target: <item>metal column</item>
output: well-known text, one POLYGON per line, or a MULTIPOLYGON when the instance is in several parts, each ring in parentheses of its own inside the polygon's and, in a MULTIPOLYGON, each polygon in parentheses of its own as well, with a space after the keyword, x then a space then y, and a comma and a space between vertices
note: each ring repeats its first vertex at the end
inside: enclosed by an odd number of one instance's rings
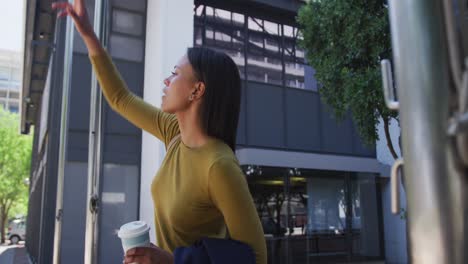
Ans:
MULTIPOLYGON (((93 70, 91 80, 90 116, 89 135, 88 158, 88 181, 87 194, 88 200, 86 214, 85 250, 84 259, 84 264, 89 264, 98 263, 99 208, 100 196, 100 183, 102 156, 102 94, 98 87, 98 83, 96 75, 93 70)), ((94 29, 98 38, 102 42, 105 30, 106 7, 104 0, 95 0, 94 29)))
MULTIPOLYGON (((59 264, 60 262, 62 225, 63 207, 64 174, 65 173, 66 153, 68 138, 68 128, 69 106, 69 97, 71 86, 73 51, 73 40, 74 36, 73 32, 74 28, 73 22, 71 18, 67 17, 65 36, 64 59, 63 85, 61 109, 60 128, 59 153, 58 160, 57 185, 56 208, 56 218, 54 235, 53 254, 53 264, 59 264)), ((69 0, 71 3, 73 0, 69 0)))
POLYGON ((465 203, 462 198, 466 191, 463 173, 456 169, 452 142, 447 133, 452 85, 449 73, 450 67, 442 0, 389 0, 389 4, 396 86, 398 92, 402 134, 402 150, 404 161, 403 165, 408 208, 408 253, 410 263, 433 264, 445 264, 467 263, 463 255, 466 245, 463 236, 465 232, 463 223, 465 203))

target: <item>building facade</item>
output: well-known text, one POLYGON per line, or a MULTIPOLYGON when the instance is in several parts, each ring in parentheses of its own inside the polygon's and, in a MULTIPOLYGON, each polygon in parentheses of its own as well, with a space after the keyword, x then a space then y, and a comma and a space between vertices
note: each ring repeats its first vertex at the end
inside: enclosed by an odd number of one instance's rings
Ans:
POLYGON ((20 52, 13 51, 7 50, 0 50, 0 106, 7 110, 11 112, 18 113, 19 111, 19 103, 21 80, 22 75, 21 72, 21 65, 22 65, 20 52))
MULTIPOLYGON (((106 46, 131 91, 157 106, 160 105, 164 79, 189 46, 202 46, 225 52, 232 57, 239 69, 242 80, 242 105, 237 137, 236 155, 244 171, 263 226, 267 245, 269 263, 313 263, 387 260, 387 263, 405 263, 404 227, 395 232, 386 226, 402 226, 400 217, 388 214, 389 202, 388 166, 379 161, 377 153, 386 149, 363 145, 349 115, 343 122, 335 120, 330 110, 320 99, 319 85, 314 77, 314 69, 305 61, 305 51, 299 47, 300 34, 294 17, 303 1, 291 0, 171 1, 107 0, 105 40, 106 46), (389 244, 389 232, 394 236, 389 244)), ((27 250, 35 263, 51 263, 56 202, 61 97, 64 80, 71 77, 67 151, 65 166, 63 225, 60 248, 62 263, 82 263, 84 258, 90 101, 91 66, 83 43, 75 31, 74 39, 71 76, 64 75, 65 20, 50 20, 54 15, 48 6, 41 6, 41 13, 28 3, 28 12, 39 18, 36 22, 27 21, 31 38, 27 38, 25 54, 24 101, 21 111, 23 132, 27 134, 30 124, 36 127, 28 220, 27 250)), ((104 103, 102 110, 102 162, 98 238, 98 263, 115 263, 121 260, 123 252, 115 231, 124 223, 138 219, 146 221, 154 231, 153 206, 149 186, 165 154, 164 145, 146 132, 142 132, 114 112, 104 103)), ((94 0, 87 2, 89 14, 93 14, 94 0)), ((157 244, 153 231, 150 239, 157 244)))

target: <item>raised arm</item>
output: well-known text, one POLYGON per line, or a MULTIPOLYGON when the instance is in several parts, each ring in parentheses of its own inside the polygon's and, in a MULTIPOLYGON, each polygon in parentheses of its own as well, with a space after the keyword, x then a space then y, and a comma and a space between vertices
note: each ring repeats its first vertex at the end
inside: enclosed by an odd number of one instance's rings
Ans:
POLYGON ((177 120, 175 116, 170 114, 165 113, 156 107, 144 101, 139 97, 130 92, 120 74, 116 68, 109 55, 99 41, 90 23, 85 5, 84 0, 75 0, 73 5, 67 2, 56 2, 52 4, 52 8, 60 10, 57 17, 65 17, 69 15, 73 20, 76 28, 82 37, 86 45, 93 68, 96 74, 104 95, 110 106, 117 112, 136 126, 154 135, 167 145, 173 137, 179 133, 179 129, 177 120))

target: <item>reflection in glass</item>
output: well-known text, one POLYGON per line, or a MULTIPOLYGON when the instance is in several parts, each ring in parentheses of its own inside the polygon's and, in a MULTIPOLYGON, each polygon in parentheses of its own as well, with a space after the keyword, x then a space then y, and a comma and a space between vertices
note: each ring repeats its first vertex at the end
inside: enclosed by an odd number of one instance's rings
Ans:
POLYGON ((295 27, 253 17, 229 11, 202 5, 197 5, 194 10, 195 29, 194 34, 194 44, 198 46, 205 46, 216 49, 221 49, 230 55, 234 55, 233 59, 239 67, 243 67, 247 66, 247 79, 253 81, 278 85, 285 85, 288 87, 313 90, 316 85, 308 85, 311 87, 306 87, 305 80, 305 68, 304 51, 298 45, 298 29, 295 27), (242 59, 247 58, 248 62, 246 66, 242 59))
POLYGON ((375 177, 372 175, 363 173, 359 173, 357 176, 352 178, 350 186, 351 190, 352 218, 352 235, 353 239, 352 248, 352 252, 356 259, 364 259, 370 257, 378 257, 380 254, 379 227, 376 186, 375 177))
POLYGON ((114 9, 113 13, 112 24, 112 29, 116 32, 128 34, 136 36, 141 36, 143 33, 143 15, 126 11, 114 9))
POLYGON ((261 171, 256 171, 258 172, 248 176, 248 182, 250 191, 252 194, 262 225, 264 232, 267 245, 267 251, 269 263, 275 264, 288 263, 286 257, 286 243, 285 236, 287 232, 287 226, 286 221, 287 215, 286 196, 284 190, 284 178, 281 176, 272 176, 262 175, 261 171))

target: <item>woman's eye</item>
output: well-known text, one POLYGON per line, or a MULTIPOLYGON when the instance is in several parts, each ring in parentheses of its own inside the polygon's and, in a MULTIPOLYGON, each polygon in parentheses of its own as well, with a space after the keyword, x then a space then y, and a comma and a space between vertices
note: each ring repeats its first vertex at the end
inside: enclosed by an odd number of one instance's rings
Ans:
POLYGON ((171 74, 172 75, 176 75, 176 73, 172 71, 171 74))

